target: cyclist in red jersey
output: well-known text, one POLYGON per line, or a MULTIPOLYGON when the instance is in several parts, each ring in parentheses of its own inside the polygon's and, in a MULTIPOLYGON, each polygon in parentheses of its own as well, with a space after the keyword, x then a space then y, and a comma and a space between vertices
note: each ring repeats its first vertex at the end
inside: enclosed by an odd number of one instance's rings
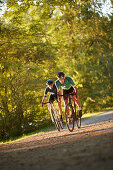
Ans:
MULTIPOLYGON (((55 83, 56 86, 58 90, 59 95, 61 95, 61 88, 63 91, 63 98, 65 103, 65 107, 68 103, 68 94, 70 93, 75 94, 73 97, 73 98, 77 105, 78 106, 79 114, 80 118, 82 115, 82 110, 80 106, 79 96, 78 95, 78 91, 77 87, 76 87, 74 82, 71 77, 65 76, 64 72, 61 71, 57 73, 57 78, 58 78, 55 83)), ((61 102, 61 98, 60 96, 60 100, 61 102)))

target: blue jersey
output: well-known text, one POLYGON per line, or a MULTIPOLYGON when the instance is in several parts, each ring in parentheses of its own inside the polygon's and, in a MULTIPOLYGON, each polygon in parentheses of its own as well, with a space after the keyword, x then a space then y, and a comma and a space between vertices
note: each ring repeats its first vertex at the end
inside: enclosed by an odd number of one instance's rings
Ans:
POLYGON ((51 95, 52 94, 57 95, 57 88, 55 84, 53 84, 53 88, 52 89, 48 87, 45 89, 44 97, 45 96, 46 96, 49 91, 51 95))

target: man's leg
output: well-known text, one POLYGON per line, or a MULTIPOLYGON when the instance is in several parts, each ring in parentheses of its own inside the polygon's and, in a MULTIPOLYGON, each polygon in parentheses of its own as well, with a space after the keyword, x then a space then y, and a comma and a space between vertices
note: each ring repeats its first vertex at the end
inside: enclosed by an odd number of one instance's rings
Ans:
POLYGON ((79 98, 78 100, 74 95, 73 98, 76 103, 78 107, 78 110, 81 110, 79 98))
POLYGON ((74 95, 73 98, 76 103, 78 107, 78 110, 81 110, 79 98, 78 94, 78 90, 76 86, 74 88, 76 95, 75 93, 75 97, 74 95))
POLYGON ((51 95, 50 94, 48 106, 48 109, 51 113, 51 104, 50 104, 53 100, 53 96, 51 95))
POLYGON ((52 104, 48 103, 48 109, 51 113, 51 105, 52 104))
MULTIPOLYGON (((66 105, 68 104, 68 95, 64 95, 64 101, 65 107, 66 109, 66 105)), ((71 114, 69 113, 70 111, 68 107, 68 109, 68 114, 71 114)))
POLYGON ((61 105, 61 101, 56 102, 58 103, 58 106, 60 115, 62 115, 62 110, 61 105))
MULTIPOLYGON (((68 104, 68 94, 67 90, 63 90, 63 98, 65 106, 66 109, 66 105, 68 104)), ((68 112, 69 114, 69 109, 68 112)))
POLYGON ((82 115, 82 110, 80 104, 79 98, 76 98, 74 95, 73 98, 78 107, 79 113, 80 118, 82 115))
POLYGON ((62 101, 58 101, 59 115, 60 113, 60 119, 62 122, 63 123, 62 113, 61 102, 62 101))

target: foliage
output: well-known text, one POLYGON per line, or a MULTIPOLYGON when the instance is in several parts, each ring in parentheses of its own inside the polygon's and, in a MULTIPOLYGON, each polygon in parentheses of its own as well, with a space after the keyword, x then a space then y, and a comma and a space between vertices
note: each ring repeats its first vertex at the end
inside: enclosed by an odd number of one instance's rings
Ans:
POLYGON ((56 75, 59 70, 65 71, 65 74, 72 77, 78 87, 79 95, 82 107, 84 113, 100 110, 104 107, 111 107, 113 102, 113 58, 112 54, 113 48, 113 18, 112 14, 108 16, 100 15, 101 5, 96 1, 76 1, 64 0, 66 1, 58 0, 53 1, 51 0, 39 0, 35 1, 31 0, 10 0, 4 1, 7 5, 7 9, 4 14, 0 19, 0 95, 0 139, 2 140, 33 131, 42 127, 47 126, 51 123, 50 116, 46 107, 43 111, 41 108, 41 100, 44 92, 46 80, 50 78, 56 81, 56 75))

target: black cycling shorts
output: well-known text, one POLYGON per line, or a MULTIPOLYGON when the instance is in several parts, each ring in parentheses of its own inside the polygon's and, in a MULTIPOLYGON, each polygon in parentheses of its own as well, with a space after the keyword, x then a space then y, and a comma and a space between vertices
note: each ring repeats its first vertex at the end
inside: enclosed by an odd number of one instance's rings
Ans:
POLYGON ((63 89, 63 99, 66 100, 68 99, 68 94, 70 94, 70 93, 74 95, 76 95, 75 91, 73 87, 71 87, 71 88, 67 90, 63 89))
POLYGON ((49 98, 49 102, 52 103, 56 100, 57 102, 57 95, 55 94, 51 94, 49 98))

